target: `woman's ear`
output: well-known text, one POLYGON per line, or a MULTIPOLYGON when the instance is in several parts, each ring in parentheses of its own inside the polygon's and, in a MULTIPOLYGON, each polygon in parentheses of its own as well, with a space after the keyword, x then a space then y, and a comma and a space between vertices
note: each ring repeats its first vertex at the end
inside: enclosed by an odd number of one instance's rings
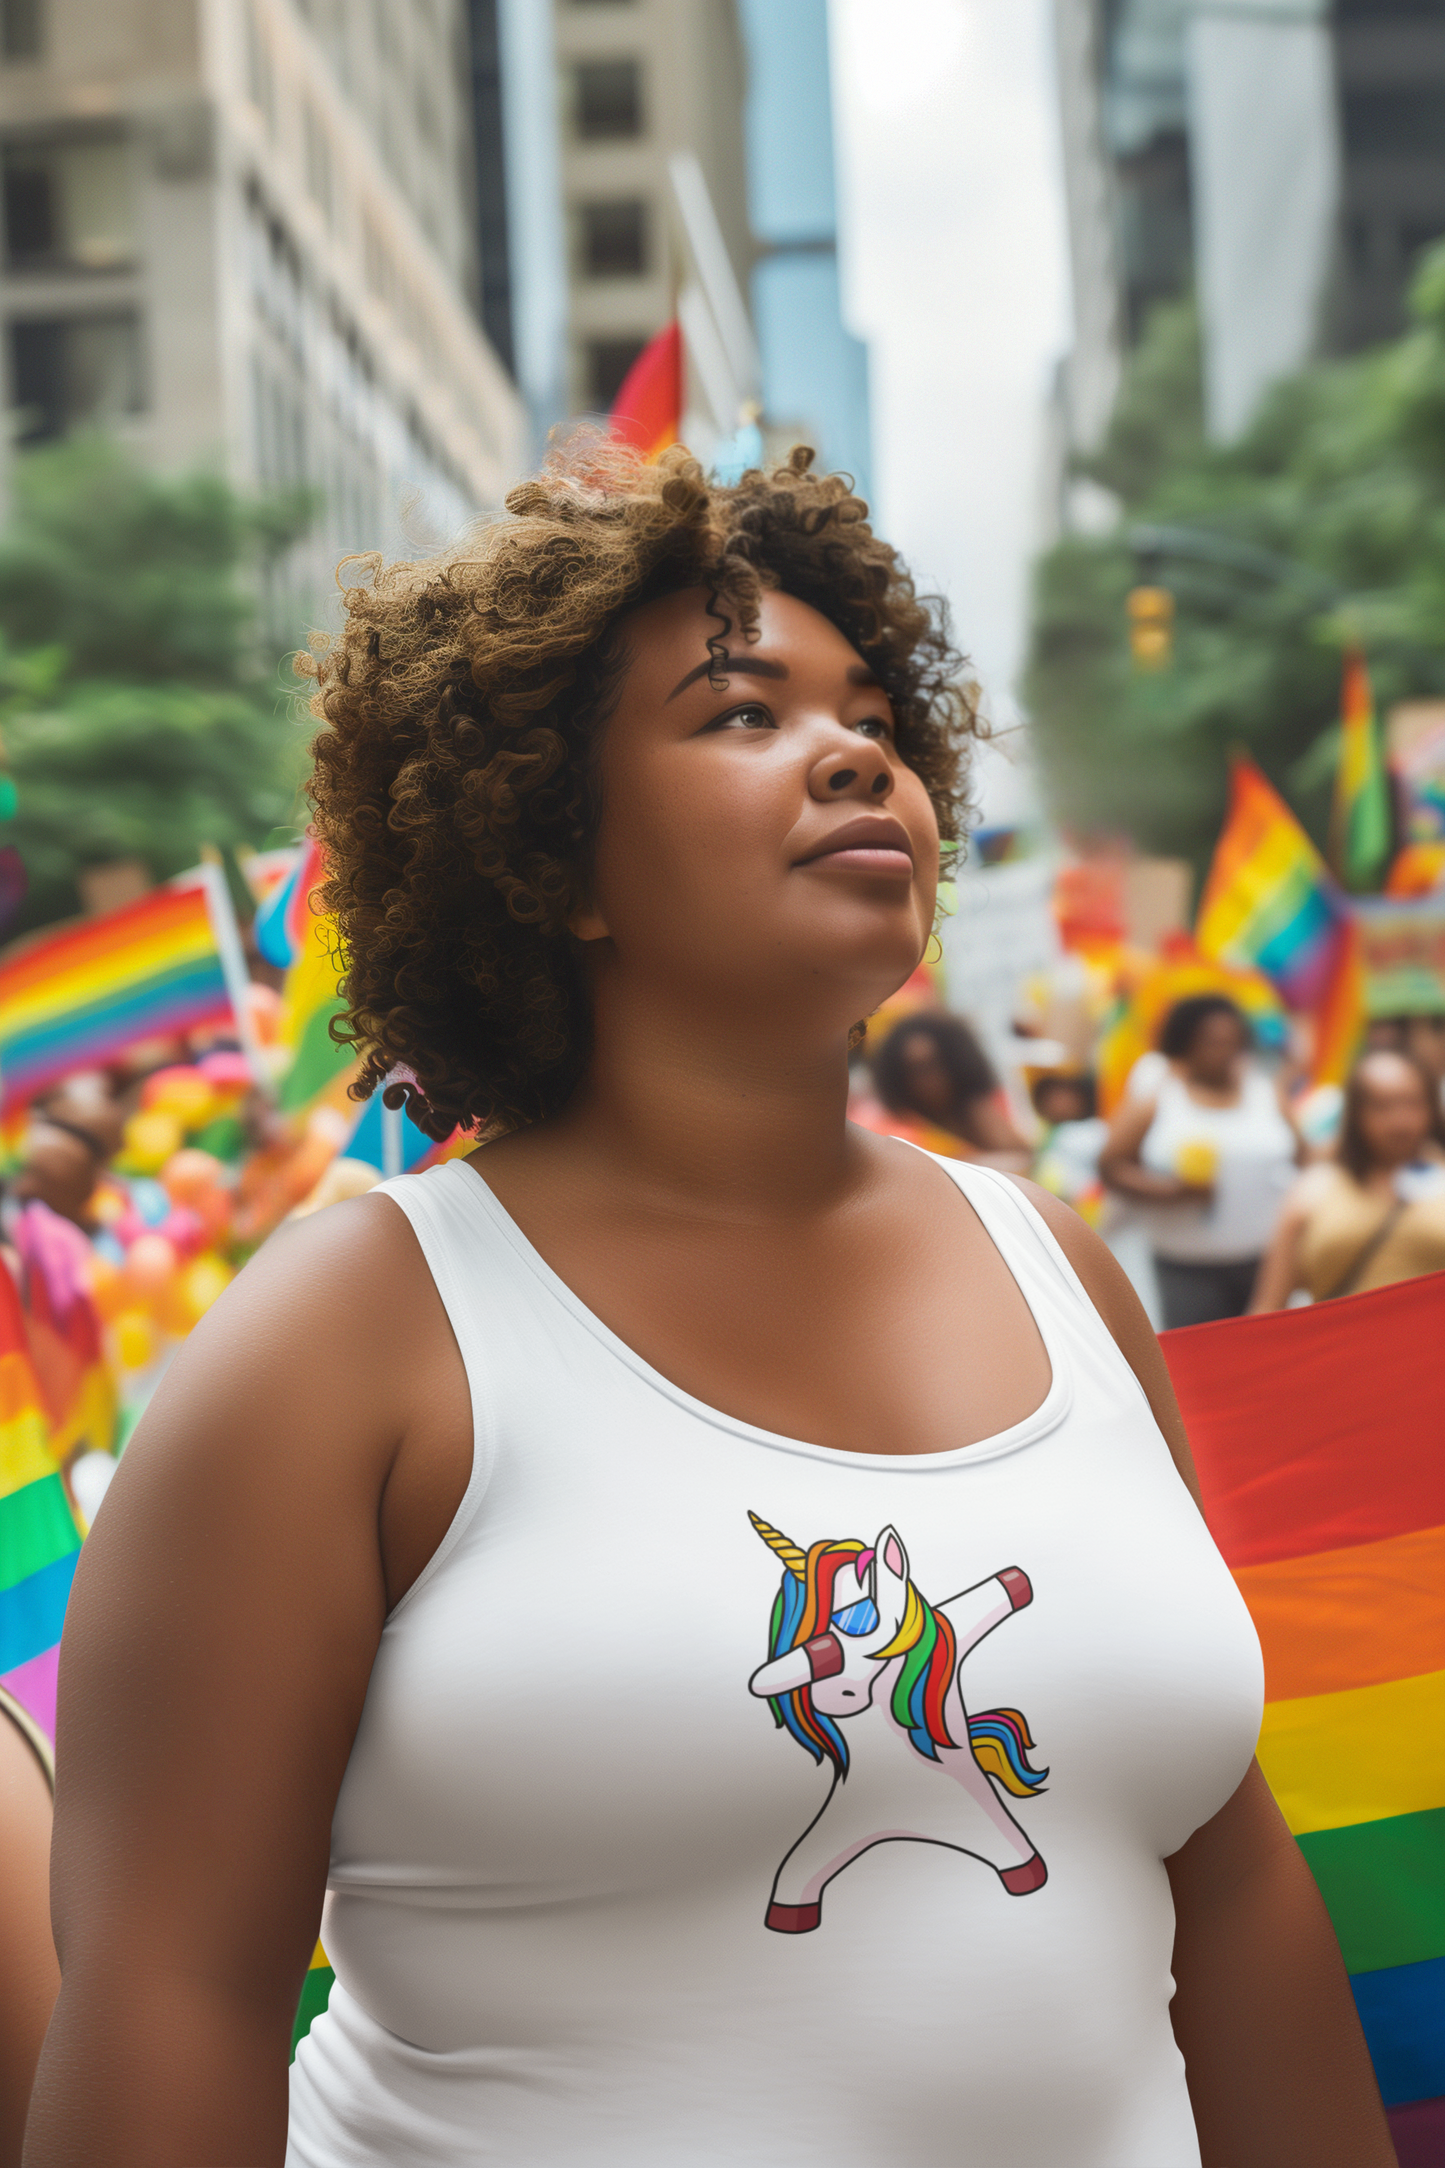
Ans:
POLYGON ((609 937, 610 929, 604 917, 589 896, 583 895, 575 901, 566 918, 567 930, 579 941, 590 942, 609 937))

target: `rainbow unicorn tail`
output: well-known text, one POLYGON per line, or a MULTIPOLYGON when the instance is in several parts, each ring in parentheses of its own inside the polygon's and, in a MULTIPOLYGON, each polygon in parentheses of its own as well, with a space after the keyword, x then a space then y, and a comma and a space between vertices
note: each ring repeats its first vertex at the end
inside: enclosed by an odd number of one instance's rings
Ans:
POLYGON ((1024 1798, 1036 1795, 1043 1787, 1049 1769, 1034 1769, 1026 1755, 1036 1746, 1022 1713, 1010 1708, 1001 1708, 968 1717, 967 1724, 970 1745, 978 1766, 1001 1783, 1015 1797, 1024 1798))

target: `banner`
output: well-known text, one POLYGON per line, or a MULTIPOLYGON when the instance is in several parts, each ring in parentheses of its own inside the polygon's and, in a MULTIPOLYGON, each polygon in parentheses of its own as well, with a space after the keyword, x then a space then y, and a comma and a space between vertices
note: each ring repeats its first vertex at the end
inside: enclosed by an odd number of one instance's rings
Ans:
POLYGON ((1418 898, 1352 898, 1351 911, 1359 932, 1364 975, 1366 1015, 1373 1017, 1445 1013, 1445 895, 1436 894, 1418 898))

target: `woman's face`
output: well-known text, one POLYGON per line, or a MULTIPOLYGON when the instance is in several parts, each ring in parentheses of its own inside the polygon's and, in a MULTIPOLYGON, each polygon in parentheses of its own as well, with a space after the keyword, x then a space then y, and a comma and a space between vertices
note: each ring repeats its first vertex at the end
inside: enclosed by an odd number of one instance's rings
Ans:
POLYGON ((955 1111, 956 1093, 952 1079, 931 1034, 917 1031, 906 1038, 901 1047, 901 1063, 909 1105, 917 1112, 938 1124, 945 1124, 955 1111))
POLYGON ((1372 1163, 1382 1168, 1405 1166, 1420 1154, 1431 1132, 1431 1114, 1423 1082, 1413 1065, 1397 1055, 1381 1052, 1367 1056, 1361 1067, 1360 1130, 1372 1163))
POLYGON ((1184 1065, 1190 1077, 1201 1084, 1222 1088, 1233 1082, 1245 1043, 1238 1020, 1226 1011, 1208 1013, 1197 1026, 1184 1065))
POLYGON ((573 933, 592 944, 598 993, 612 976, 653 982, 659 996, 703 994, 775 1016, 777 1001, 839 1029, 876 1008, 916 967, 931 930, 938 870, 938 826, 924 785, 898 754, 891 705, 852 646, 822 615, 786 593, 764 595, 754 642, 733 631, 714 685, 707 641, 720 633, 702 590, 668 596, 633 613, 622 626, 631 661, 600 747, 601 813, 589 900, 571 918, 573 933))

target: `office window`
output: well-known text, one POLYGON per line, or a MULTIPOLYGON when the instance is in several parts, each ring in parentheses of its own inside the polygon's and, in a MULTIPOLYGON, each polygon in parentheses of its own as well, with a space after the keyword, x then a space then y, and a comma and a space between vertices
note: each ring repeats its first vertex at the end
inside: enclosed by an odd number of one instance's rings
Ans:
POLYGON ((575 74, 575 123, 577 135, 584 140, 615 140, 635 137, 643 133, 640 67, 632 60, 579 62, 575 74))
POLYGON ((39 59, 42 49, 42 0, 0 0, 0 59, 7 61, 39 59))
POLYGON ((583 203, 578 209, 579 245, 582 272, 590 278, 636 277, 646 272, 646 205, 640 201, 583 203))
POLYGON ((101 315, 14 321, 10 327, 11 401, 17 412, 17 442, 31 444, 47 441, 80 427, 103 427, 144 410, 145 400, 139 319, 133 311, 101 315))
POLYGON ((587 345, 587 394, 590 411, 605 412, 612 406, 628 372, 646 345, 644 338, 592 340, 587 345))
POLYGON ((10 265, 20 268, 54 264, 94 270, 110 270, 132 262, 136 253, 135 211, 128 148, 120 139, 80 140, 9 144, 3 154, 3 188, 6 253, 10 265))

